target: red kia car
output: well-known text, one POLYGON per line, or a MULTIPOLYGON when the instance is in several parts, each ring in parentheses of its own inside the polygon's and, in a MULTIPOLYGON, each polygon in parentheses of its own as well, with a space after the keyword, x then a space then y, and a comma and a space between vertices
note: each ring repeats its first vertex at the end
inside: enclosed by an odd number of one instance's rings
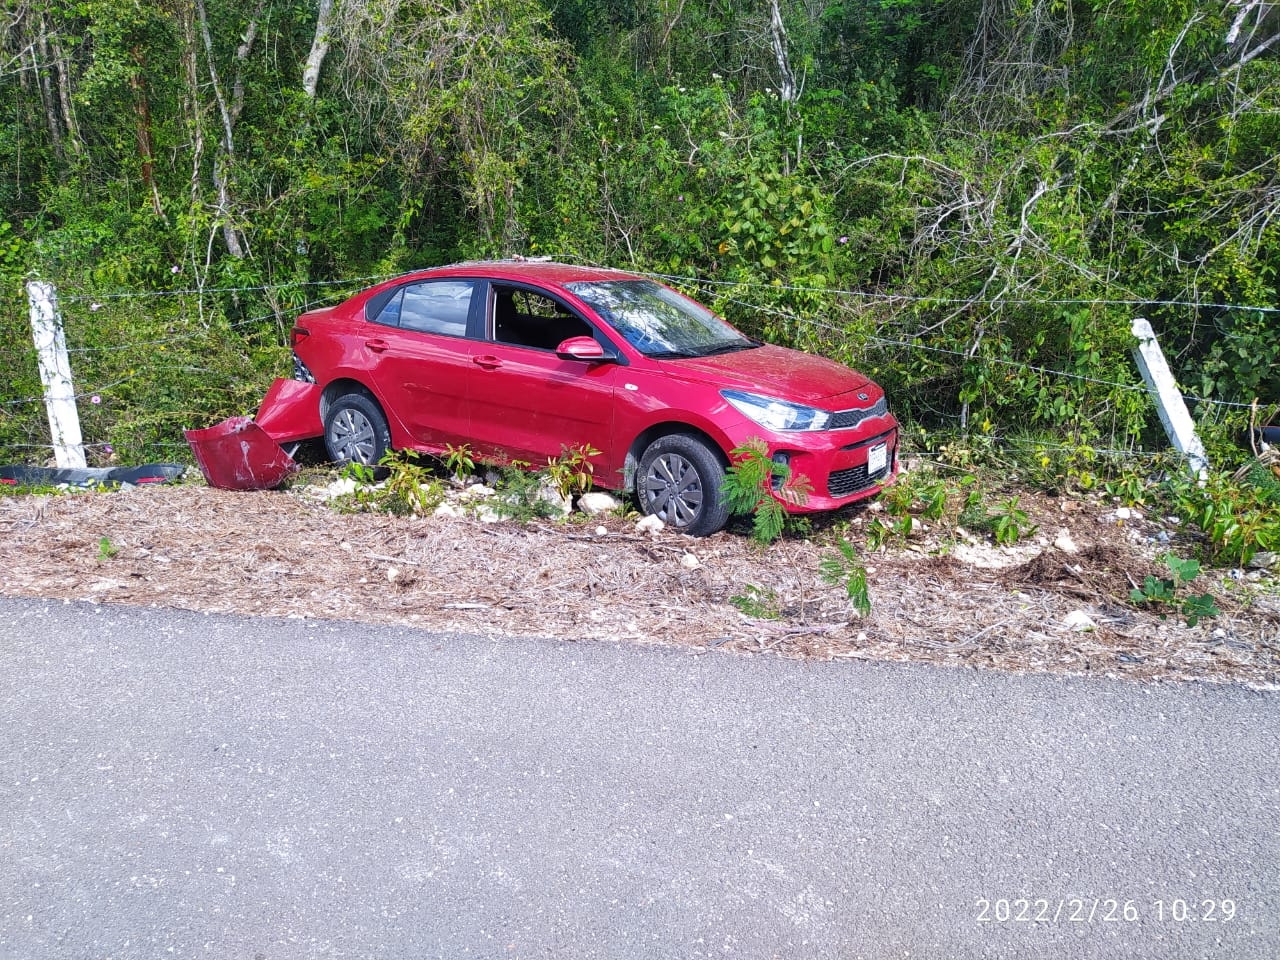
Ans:
POLYGON ((281 444, 321 436, 333 460, 374 464, 390 449, 410 449, 437 455, 465 443, 477 459, 541 466, 567 449, 586 444, 600 452, 593 465, 596 485, 635 494, 642 510, 689 534, 706 535, 723 528, 729 516, 720 488, 733 448, 759 437, 772 458, 808 480, 810 491, 802 504, 783 502, 794 512, 830 510, 877 493, 896 476, 898 427, 879 385, 835 362, 750 339, 697 302, 650 278, 612 270, 535 261, 471 262, 419 271, 379 284, 338 305, 302 314, 292 333, 296 377, 274 382, 256 419, 281 444))

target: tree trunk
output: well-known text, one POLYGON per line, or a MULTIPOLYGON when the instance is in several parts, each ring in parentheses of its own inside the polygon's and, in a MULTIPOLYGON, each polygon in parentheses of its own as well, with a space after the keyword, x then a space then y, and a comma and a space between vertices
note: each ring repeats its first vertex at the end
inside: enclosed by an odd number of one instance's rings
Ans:
POLYGON ((191 117, 190 124, 192 161, 190 186, 192 212, 198 207, 201 184, 201 171, 204 149, 203 120, 200 93, 197 47, 194 24, 189 10, 182 14, 182 24, 184 36, 183 64, 189 97, 187 102, 191 117))
POLYGON ((780 75, 780 97, 784 103, 791 104, 798 100, 799 92, 795 76, 790 64, 787 46, 787 39, 778 0, 770 0, 770 26, 771 44, 780 75))
POLYGON ((144 71, 146 61, 145 52, 139 44, 130 49, 135 69, 130 79, 130 84, 133 96, 136 140, 144 188, 150 193, 154 213, 161 219, 165 217, 154 173, 154 143, 148 93, 144 71))
POLYGON ((247 255, 233 221, 231 192, 228 182, 229 170, 235 159, 233 119, 223 92, 216 65, 216 59, 208 24, 204 0, 196 0, 195 7, 205 51, 210 82, 218 108, 222 126, 221 155, 214 161, 212 177, 217 195, 217 207, 228 252, 237 259, 242 259, 247 255))
POLYGON ((75 115, 70 98, 71 87, 67 61, 55 32, 50 38, 50 45, 56 72, 58 99, 62 114, 63 124, 67 137, 67 143, 74 155, 82 152, 82 144, 75 115))
POLYGON ((56 155, 61 160, 64 155, 63 145, 64 137, 62 124, 60 120, 49 67, 50 57, 44 20, 41 18, 36 26, 36 34, 29 51, 52 144, 56 155))
POLYGON ((304 94, 311 99, 315 99, 321 69, 329 48, 333 22, 334 0, 320 0, 317 23, 313 41, 304 69, 302 83, 304 94))

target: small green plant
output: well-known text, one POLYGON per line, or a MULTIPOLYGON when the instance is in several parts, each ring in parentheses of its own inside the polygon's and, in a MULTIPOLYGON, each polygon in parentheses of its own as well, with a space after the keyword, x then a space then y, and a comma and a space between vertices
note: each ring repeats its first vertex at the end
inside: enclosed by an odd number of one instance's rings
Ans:
POLYGON ((781 618, 781 608, 778 597, 775 591, 752 584, 747 584, 743 592, 729 598, 729 602, 743 614, 751 618, 776 620, 781 618))
POLYGON ((387 452, 379 462, 377 470, 368 465, 351 462, 344 469, 344 476, 355 482, 355 489, 335 499, 335 505, 341 512, 385 512, 399 515, 428 514, 444 500, 444 492, 441 482, 419 463, 419 455, 413 451, 387 452), (377 476, 379 470, 385 474, 385 479, 378 483, 377 476))
POLYGON ((1014 496, 1005 501, 993 516, 992 525, 993 536, 998 545, 1009 546, 1016 544, 1022 539, 1035 533, 1038 528, 1035 524, 1031 524, 1027 513, 1018 507, 1018 497, 1014 496))
POLYGON ((907 540, 927 521, 944 528, 953 527, 956 521, 950 516, 959 491, 977 479, 969 475, 958 479, 942 479, 931 470, 926 469, 904 474, 897 483, 884 491, 878 501, 883 514, 872 518, 867 527, 867 547, 874 551, 893 540, 907 540))
POLYGON ((531 473, 526 469, 528 465, 523 463, 513 463, 513 465, 501 468, 496 486, 497 495, 484 502, 500 516, 520 522, 526 522, 537 519, 547 519, 558 515, 557 507, 544 496, 545 473, 531 473))
POLYGON ((990 533, 992 526, 992 518, 985 507, 983 491, 975 486, 966 493, 957 521, 961 526, 975 533, 990 533))
POLYGON ((1172 578, 1159 578, 1150 574, 1146 576, 1142 587, 1133 589, 1129 595, 1134 605, 1161 608, 1177 608, 1190 628, 1195 626, 1200 619, 1218 616, 1220 612, 1212 595, 1208 593, 1180 596, 1183 587, 1200 575, 1200 563, 1193 559, 1182 559, 1171 553, 1163 555, 1163 561, 1170 571, 1172 578))
POLYGON ((1223 474, 1213 473, 1200 483, 1179 475, 1167 485, 1175 512, 1185 520, 1192 522, 1205 534, 1208 561, 1214 564, 1244 566, 1260 551, 1280 551, 1280 507, 1268 499, 1270 491, 1223 474))
POLYGON ((443 462, 450 475, 457 481, 461 482, 474 473, 475 463, 470 446, 466 444, 459 445, 447 444, 445 450, 443 462))
POLYGON ((949 495, 948 484, 930 472, 924 471, 914 471, 905 475, 895 484, 884 491, 879 498, 887 513, 895 517, 919 516, 932 522, 942 519, 946 511, 949 495))
POLYGON ((866 568, 861 562, 853 546, 846 540, 841 538, 836 541, 837 553, 824 555, 820 560, 819 572, 825 582, 835 585, 843 585, 849 600, 860 616, 867 617, 871 610, 871 602, 869 597, 866 568))
POLYGON ((560 456, 548 459, 546 472, 552 483, 560 494, 567 499, 588 491, 592 486, 594 465, 591 460, 602 453, 589 444, 580 444, 570 447, 562 446, 560 456))
POLYGON ((1145 506, 1150 495, 1151 487, 1150 481, 1140 473, 1132 470, 1125 470, 1117 476, 1104 482, 1104 489, 1107 494, 1124 506, 1145 506))
POLYGON ((889 542, 895 531, 895 526, 884 521, 878 517, 874 517, 869 523, 866 529, 866 540, 868 549, 874 552, 879 550, 889 542))
POLYGON ((115 556, 119 553, 119 548, 113 545, 108 537, 102 536, 99 541, 98 548, 98 560, 104 560, 109 559, 115 556))
POLYGON ((386 454, 379 463, 388 471, 384 486, 386 497, 386 509, 390 512, 400 514, 428 514, 445 499, 440 481, 431 475, 427 468, 419 464, 419 455, 412 451, 386 454))
POLYGON ((720 489, 732 514, 753 516, 752 538, 762 544, 771 543, 782 534, 788 523, 788 515, 783 502, 802 506, 807 500, 812 488, 807 477, 793 473, 788 465, 774 460, 768 455, 766 443, 760 438, 751 438, 731 451, 731 462, 720 489))
POLYGON ((1256 459, 1244 471, 1243 480, 1257 491, 1260 500, 1280 509, 1280 473, 1276 472, 1280 458, 1269 464, 1256 459))

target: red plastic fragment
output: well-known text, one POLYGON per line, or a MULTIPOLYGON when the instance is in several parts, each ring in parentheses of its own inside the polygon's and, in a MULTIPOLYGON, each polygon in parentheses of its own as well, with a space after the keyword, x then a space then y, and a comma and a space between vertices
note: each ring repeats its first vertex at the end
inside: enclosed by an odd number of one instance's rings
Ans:
POLYGON ((278 442, 284 443, 322 436, 324 429, 320 417, 320 401, 322 390, 317 384, 281 378, 272 383, 258 409, 255 419, 258 424, 267 434, 278 442))
POLYGON ((274 488, 300 469, 292 458, 251 417, 234 417, 208 428, 183 431, 207 483, 214 488, 233 490, 261 490, 274 488))

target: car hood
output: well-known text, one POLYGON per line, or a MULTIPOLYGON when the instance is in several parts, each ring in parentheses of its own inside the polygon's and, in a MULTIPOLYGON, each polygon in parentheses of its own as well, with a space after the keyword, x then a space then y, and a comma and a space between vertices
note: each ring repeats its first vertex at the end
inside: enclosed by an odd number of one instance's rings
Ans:
POLYGON ((791 400, 811 403, 863 388, 870 382, 865 376, 831 360, 782 347, 767 344, 750 350, 699 358, 665 361, 672 373, 695 376, 720 382, 723 387, 735 387, 791 400))

